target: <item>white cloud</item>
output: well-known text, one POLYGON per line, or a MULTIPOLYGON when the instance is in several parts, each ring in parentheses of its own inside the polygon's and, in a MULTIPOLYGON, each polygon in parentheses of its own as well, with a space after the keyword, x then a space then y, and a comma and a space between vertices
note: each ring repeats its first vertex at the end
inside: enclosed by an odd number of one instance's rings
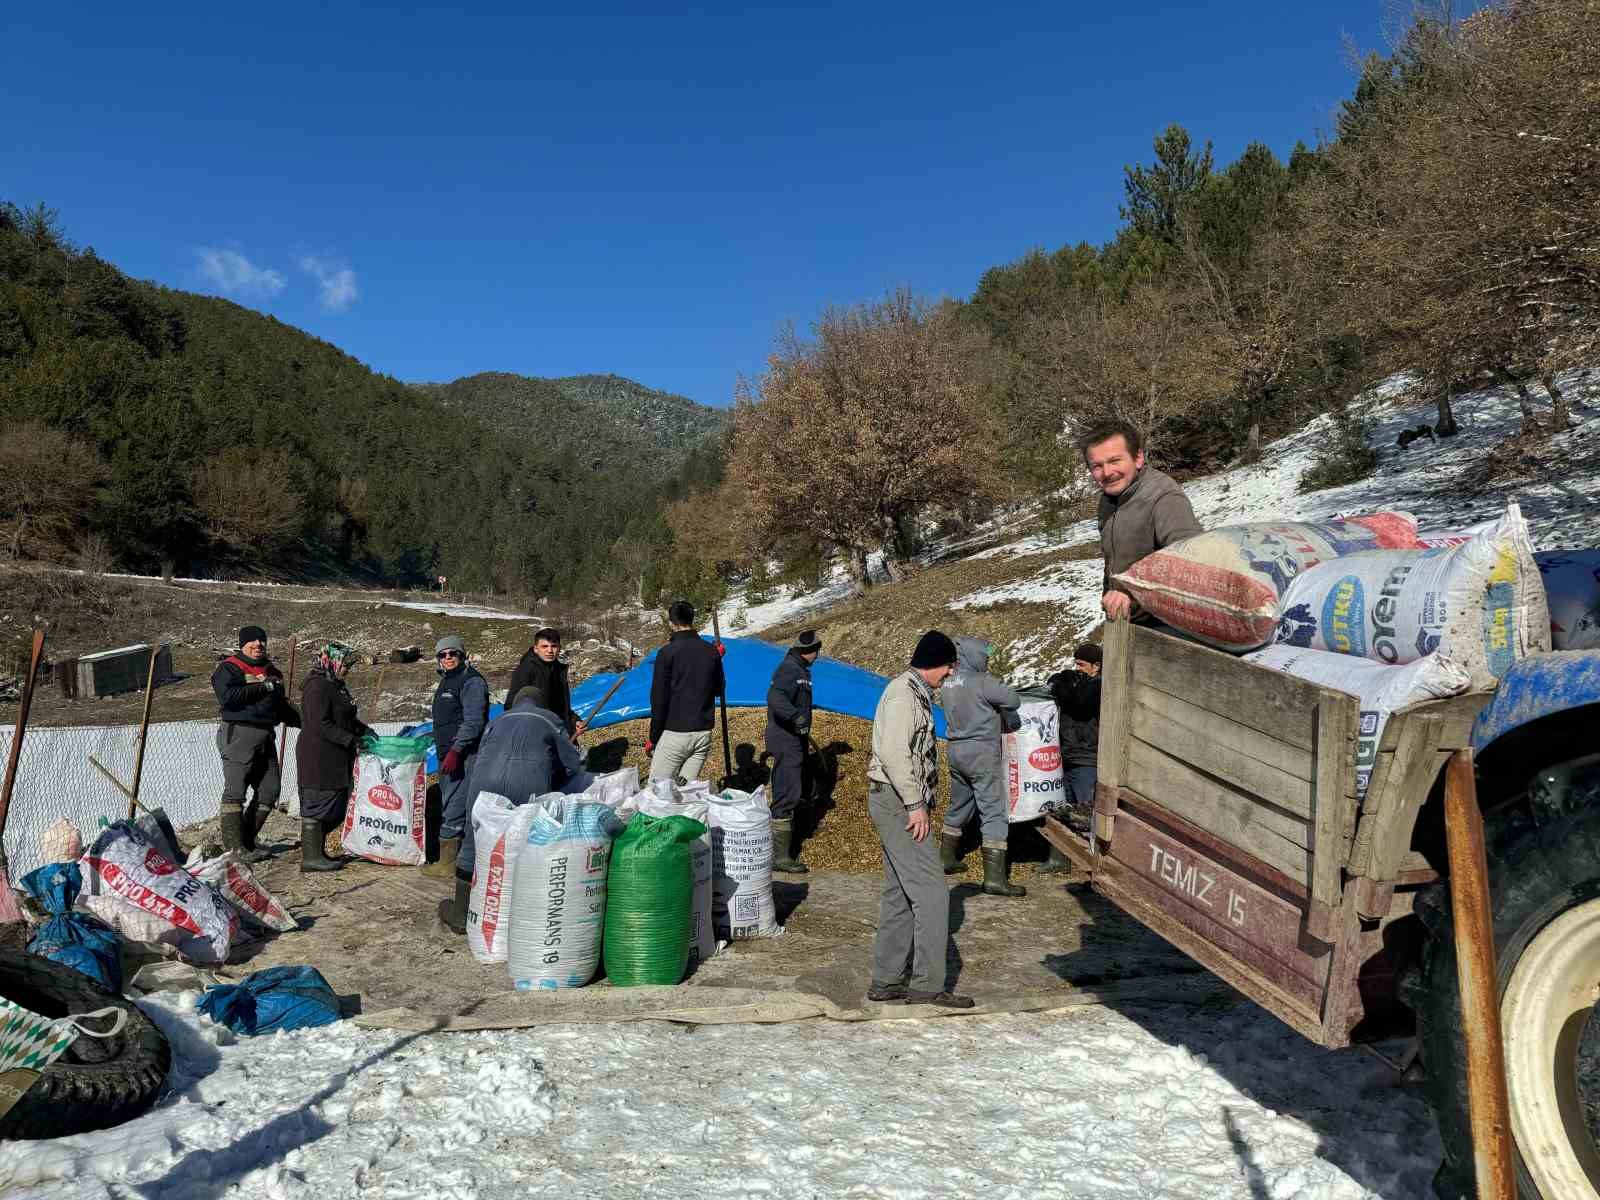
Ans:
POLYGON ((342 312, 352 306, 359 297, 355 273, 352 268, 339 266, 317 257, 308 255, 300 259, 300 267, 319 281, 320 289, 320 303, 325 310, 332 312, 342 312))
POLYGON ((242 254, 234 250, 204 248, 199 251, 199 271, 206 281, 225 294, 249 297, 270 297, 281 293, 287 285, 283 275, 269 268, 258 267, 242 254))

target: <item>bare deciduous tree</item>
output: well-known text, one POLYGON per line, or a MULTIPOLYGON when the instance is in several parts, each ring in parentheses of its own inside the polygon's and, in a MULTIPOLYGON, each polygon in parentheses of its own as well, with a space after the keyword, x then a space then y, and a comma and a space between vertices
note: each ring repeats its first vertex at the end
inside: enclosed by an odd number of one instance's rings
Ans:
POLYGON ((9 557, 54 557, 61 553, 74 531, 90 517, 96 490, 105 480, 105 467, 93 450, 61 431, 37 421, 24 421, 8 429, 0 444, 0 532, 9 557))

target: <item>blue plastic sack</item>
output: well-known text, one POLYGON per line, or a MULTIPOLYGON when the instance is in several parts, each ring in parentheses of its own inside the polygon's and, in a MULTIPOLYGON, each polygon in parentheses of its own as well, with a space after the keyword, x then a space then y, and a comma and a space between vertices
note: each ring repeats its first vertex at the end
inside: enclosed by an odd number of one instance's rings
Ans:
POLYGON ((209 987, 197 1003, 198 1011, 244 1036, 317 1027, 334 1023, 341 1018, 339 1000, 324 977, 313 967, 284 965, 263 969, 252 974, 240 983, 209 987))
POLYGON ((30 895, 51 915, 40 926, 27 945, 30 952, 79 971, 114 993, 122 989, 121 951, 119 937, 111 928, 92 916, 71 910, 82 888, 82 873, 76 861, 43 865, 29 873, 21 882, 30 895))

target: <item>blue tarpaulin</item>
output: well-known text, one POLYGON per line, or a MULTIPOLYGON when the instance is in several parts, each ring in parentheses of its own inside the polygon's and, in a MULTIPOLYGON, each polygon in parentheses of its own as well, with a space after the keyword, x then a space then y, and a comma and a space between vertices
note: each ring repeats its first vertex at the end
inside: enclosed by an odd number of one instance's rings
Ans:
MULTIPOLYGON (((618 678, 618 673, 597 674, 586 679, 572 690, 572 709, 593 730, 649 716, 650 694, 656 650, 651 652, 643 661, 624 674, 624 683, 597 714, 590 712, 618 678)), ((819 656, 813 667, 813 705, 817 708, 871 720, 889 678, 835 659, 819 656)), ((726 652, 723 662, 727 686, 728 706, 764 708, 772 674, 788 648, 753 638, 725 638, 726 652)), ((945 718, 937 703, 932 711, 937 737, 945 737, 945 718)), ((431 732, 431 722, 405 728, 408 735, 431 732)), ((431 774, 437 772, 437 749, 430 750, 427 769, 431 774)), ((492 704, 488 716, 492 722, 504 710, 500 704, 492 704)))
MULTIPOLYGON (((602 711, 590 715, 589 710, 602 698, 619 676, 614 673, 591 676, 573 689, 572 708, 593 730, 647 716, 650 709, 650 691, 656 650, 651 652, 642 662, 624 675, 624 682, 602 711)), ((819 657, 813 667, 813 704, 817 708, 871 720, 888 679, 866 669, 826 657, 819 657)), ((727 702, 730 707, 764 707, 772 674, 787 648, 754 638, 725 638, 726 652, 723 662, 727 685, 727 702)), ((942 710, 935 705, 933 716, 938 737, 946 736, 942 710)))

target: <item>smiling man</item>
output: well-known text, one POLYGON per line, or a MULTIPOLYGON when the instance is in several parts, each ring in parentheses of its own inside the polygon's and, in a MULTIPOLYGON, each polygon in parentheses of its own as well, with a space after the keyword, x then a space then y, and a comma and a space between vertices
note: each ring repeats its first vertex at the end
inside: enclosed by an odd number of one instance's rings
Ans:
POLYGON ((1142 624, 1156 623, 1111 579, 1154 551, 1203 531, 1181 486, 1163 472, 1147 466, 1140 432, 1129 423, 1118 421, 1096 427, 1078 442, 1088 470, 1100 491, 1098 518, 1104 568, 1102 608, 1109 619, 1129 619, 1142 624))

